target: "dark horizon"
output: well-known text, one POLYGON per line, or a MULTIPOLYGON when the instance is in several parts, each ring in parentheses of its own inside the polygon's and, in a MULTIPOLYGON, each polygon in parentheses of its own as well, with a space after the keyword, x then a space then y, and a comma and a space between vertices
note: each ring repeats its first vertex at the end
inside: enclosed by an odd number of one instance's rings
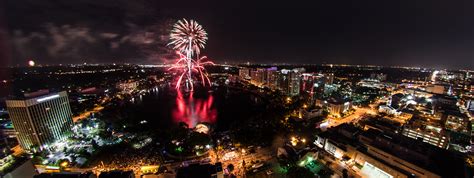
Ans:
POLYGON ((445 69, 474 69, 474 26, 470 17, 474 16, 474 2, 470 1, 446 2, 442 0, 409 2, 380 2, 375 0, 352 2, 323 2, 286 4, 278 2, 229 2, 223 3, 201 2, 179 2, 117 1, 107 0, 98 2, 89 0, 69 1, 6 0, 0 11, 0 29, 5 32, 0 39, 2 64, 4 66, 26 65, 28 60, 33 59, 38 64, 48 65, 91 63, 110 63, 155 64, 173 61, 173 52, 167 46, 169 30, 175 21, 183 18, 194 19, 201 23, 208 33, 209 39, 203 54, 219 63, 256 63, 323 64, 339 64, 416 67, 445 69))

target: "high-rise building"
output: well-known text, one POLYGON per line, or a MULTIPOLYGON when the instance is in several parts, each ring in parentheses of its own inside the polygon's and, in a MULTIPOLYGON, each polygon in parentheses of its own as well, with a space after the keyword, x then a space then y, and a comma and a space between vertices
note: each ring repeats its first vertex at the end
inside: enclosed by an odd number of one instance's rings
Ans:
POLYGON ((72 114, 67 93, 65 91, 57 93, 52 93, 38 97, 13 100, 7 100, 6 105, 21 147, 26 150, 30 150, 36 147, 42 149, 49 144, 62 139, 66 138, 66 133, 70 131, 73 123, 72 118, 72 114))
POLYGON ((338 117, 342 116, 344 114, 349 111, 352 107, 352 102, 348 100, 344 100, 339 98, 338 99, 334 98, 331 98, 328 102, 328 108, 331 115, 338 117))
POLYGON ((471 100, 466 101, 466 107, 468 111, 474 111, 474 99, 469 99, 471 100))
POLYGON ((295 96, 300 94, 301 75, 300 71, 294 69, 290 74, 289 92, 290 97, 291 96, 295 96))
POLYGON ((282 69, 278 74, 278 89, 282 91, 283 93, 288 94, 289 92, 289 83, 290 79, 289 78, 290 70, 284 69, 282 69))
POLYGON ((278 85, 278 72, 276 67, 271 67, 273 68, 268 68, 267 71, 267 80, 266 78, 267 85, 269 88, 274 90, 277 89, 278 85))
POLYGON ((251 82, 256 85, 260 85, 259 86, 264 84, 265 82, 266 69, 260 68, 256 68, 258 69, 253 69, 251 72, 251 82))
POLYGON ((332 73, 327 73, 329 74, 325 74, 326 78, 326 82, 324 83, 329 84, 333 84, 334 80, 334 74, 332 73))
POLYGON ((278 79, 278 85, 280 90, 284 93, 291 96, 295 96, 300 94, 301 86, 301 75, 304 70, 303 68, 299 68, 291 70, 283 69, 282 69, 279 74, 278 79))
POLYGON ((242 79, 250 79, 250 69, 248 68, 243 67, 245 68, 240 68, 239 71, 239 77, 242 79))

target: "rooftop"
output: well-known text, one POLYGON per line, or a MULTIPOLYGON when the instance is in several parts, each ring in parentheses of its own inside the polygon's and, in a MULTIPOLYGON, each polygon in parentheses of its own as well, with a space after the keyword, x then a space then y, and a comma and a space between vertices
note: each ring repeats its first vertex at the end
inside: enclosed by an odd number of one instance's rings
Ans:
POLYGON ((366 142, 366 146, 358 140, 358 137, 354 137, 350 138, 334 131, 340 132, 342 130, 349 129, 348 131, 354 130, 355 126, 344 126, 342 125, 331 129, 322 135, 335 141, 341 144, 359 145, 359 149, 369 146, 374 147, 392 155, 442 176, 443 177, 464 177, 464 163, 463 156, 431 145, 418 140, 411 139, 402 135, 391 133, 388 135, 381 131, 370 129, 369 130, 360 132, 360 135, 371 139, 371 142, 366 142))

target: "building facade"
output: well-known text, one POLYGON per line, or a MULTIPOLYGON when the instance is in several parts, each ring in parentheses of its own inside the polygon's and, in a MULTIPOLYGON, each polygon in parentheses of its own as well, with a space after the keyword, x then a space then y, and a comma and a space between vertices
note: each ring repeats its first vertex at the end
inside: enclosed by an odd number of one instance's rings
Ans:
POLYGON ((49 94, 34 98, 18 100, 7 100, 6 103, 17 137, 21 147, 26 150, 30 150, 36 147, 41 149, 54 142, 66 138, 66 133, 70 131, 73 123, 72 118, 72 114, 67 94, 64 90, 63 92, 49 94))
POLYGON ((407 137, 414 139, 418 139, 422 141, 441 148, 447 148, 448 144, 448 141, 445 135, 441 133, 431 132, 433 131, 428 131, 420 129, 416 129, 408 127, 404 127, 402 134, 407 137))
POLYGON ((261 86, 265 84, 266 82, 266 69, 262 68, 256 68, 258 69, 253 69, 250 74, 251 78, 251 83, 255 84, 253 85, 261 86))
POLYGON ((267 81, 267 85, 270 89, 274 90, 278 89, 278 72, 276 68, 277 67, 274 67, 267 69, 267 78, 266 83, 267 81))
POLYGON ((328 100, 328 109, 330 114, 334 116, 340 117, 347 112, 352 108, 352 103, 351 101, 347 101, 339 99, 333 99, 335 98, 328 100))
POLYGON ((242 79, 246 79, 246 80, 250 79, 250 69, 248 68, 243 67, 245 68, 240 68, 239 71, 239 77, 242 79))

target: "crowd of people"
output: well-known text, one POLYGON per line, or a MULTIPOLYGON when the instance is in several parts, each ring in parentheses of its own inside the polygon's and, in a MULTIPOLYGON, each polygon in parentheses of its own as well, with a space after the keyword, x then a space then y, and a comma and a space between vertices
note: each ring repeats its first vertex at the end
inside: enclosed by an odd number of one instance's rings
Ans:
POLYGON ((118 151, 111 153, 106 150, 103 150, 108 153, 106 158, 98 160, 95 164, 94 170, 98 171, 125 170, 131 170, 137 175, 141 174, 141 167, 146 166, 159 165, 163 163, 163 158, 160 153, 160 150, 151 146, 149 146, 139 149, 135 149, 128 147, 122 149, 118 151))

